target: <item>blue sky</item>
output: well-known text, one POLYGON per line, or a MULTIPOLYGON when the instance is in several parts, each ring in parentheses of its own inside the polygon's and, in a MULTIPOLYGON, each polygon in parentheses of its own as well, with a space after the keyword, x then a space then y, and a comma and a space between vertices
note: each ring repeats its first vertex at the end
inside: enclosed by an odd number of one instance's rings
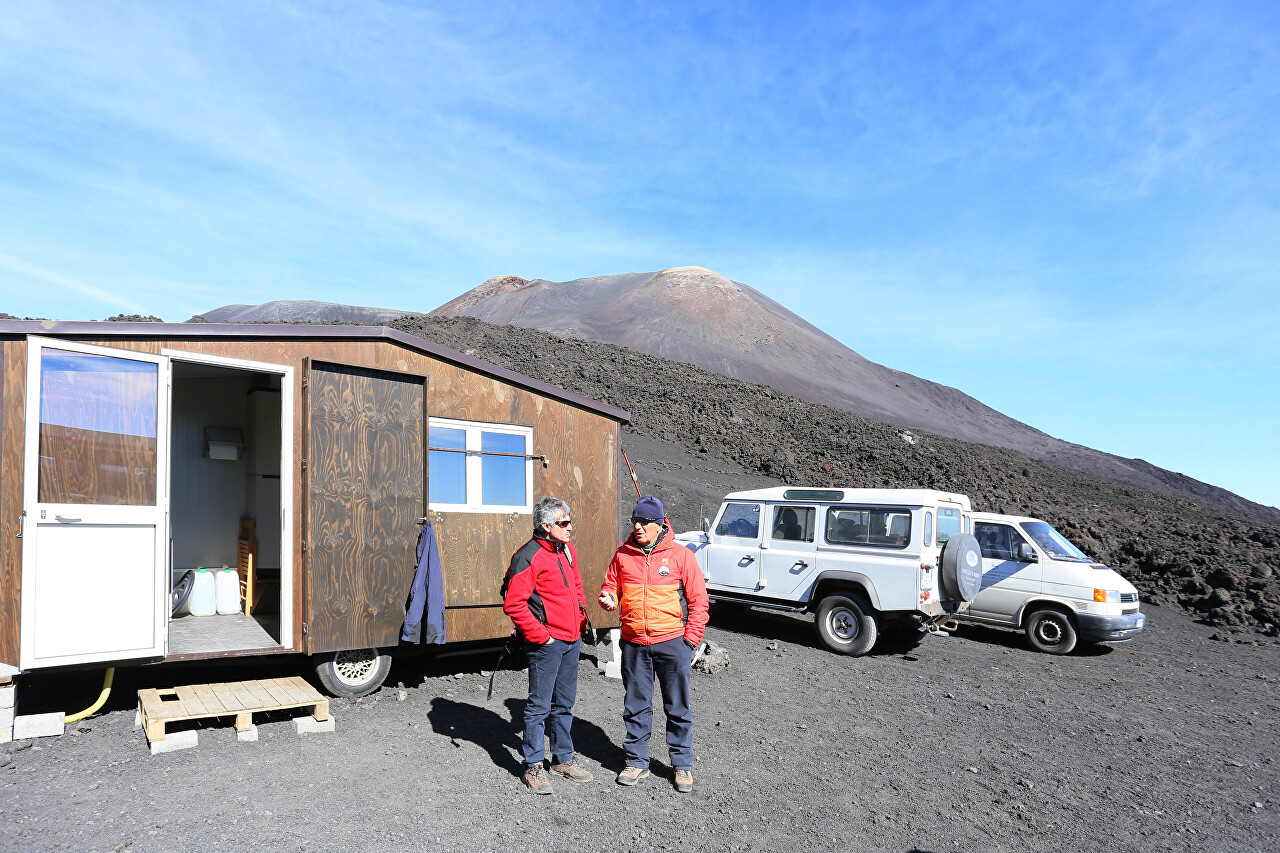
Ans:
POLYGON ((496 274, 556 280, 697 264, 762 290, 872 360, 956 387, 1055 436, 1179 471, 1274 506, 1280 498, 1280 7, 1273 3, 600 3, 25 3, 0 15, 0 312, 69 320, 151 312, 174 322, 223 304, 306 298, 426 311, 496 274))

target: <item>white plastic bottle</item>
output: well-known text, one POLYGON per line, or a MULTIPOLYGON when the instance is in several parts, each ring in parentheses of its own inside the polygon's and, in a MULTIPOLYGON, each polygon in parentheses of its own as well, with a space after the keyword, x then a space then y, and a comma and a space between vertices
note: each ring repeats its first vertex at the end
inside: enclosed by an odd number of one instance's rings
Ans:
POLYGON ((217 613, 221 615, 231 615, 240 613, 240 593, 239 576, 235 569, 225 568, 215 573, 215 578, 217 613))
POLYGON ((190 613, 194 616, 211 616, 217 613, 215 581, 214 575, 206 568, 198 568, 194 574, 194 584, 188 602, 190 613))

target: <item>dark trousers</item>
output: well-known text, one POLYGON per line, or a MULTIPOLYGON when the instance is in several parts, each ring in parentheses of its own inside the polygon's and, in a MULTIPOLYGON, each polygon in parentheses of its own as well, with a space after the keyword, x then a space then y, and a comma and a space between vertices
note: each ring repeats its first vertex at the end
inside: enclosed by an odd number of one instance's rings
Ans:
POLYGON ((655 675, 660 686, 666 718, 666 739, 673 769, 691 769, 694 761, 690 693, 690 681, 692 652, 681 636, 677 638, 650 646, 622 641, 622 676, 625 693, 623 717, 627 729, 623 743, 628 766, 648 767, 653 711, 653 694, 655 675))
POLYGON ((524 713, 523 753, 526 766, 542 764, 546 754, 544 734, 549 734, 553 763, 563 763, 573 757, 574 749, 571 735, 572 711, 576 696, 581 640, 571 642, 557 640, 545 645, 528 644, 529 694, 524 713))

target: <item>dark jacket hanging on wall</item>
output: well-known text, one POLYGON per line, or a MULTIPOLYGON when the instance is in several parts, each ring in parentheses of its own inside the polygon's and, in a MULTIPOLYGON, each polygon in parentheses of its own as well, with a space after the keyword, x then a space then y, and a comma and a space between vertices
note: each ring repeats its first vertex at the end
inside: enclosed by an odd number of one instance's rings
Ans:
POLYGON ((410 643, 445 644, 445 611, 442 570, 434 532, 431 524, 427 521, 422 528, 417 545, 417 564, 408 602, 405 622, 401 634, 401 639, 410 643))

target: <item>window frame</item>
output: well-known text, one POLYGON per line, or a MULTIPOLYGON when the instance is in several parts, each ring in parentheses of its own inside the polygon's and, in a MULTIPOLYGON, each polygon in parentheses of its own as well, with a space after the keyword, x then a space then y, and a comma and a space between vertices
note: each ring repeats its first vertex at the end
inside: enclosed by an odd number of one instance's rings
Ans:
MULTIPOLYGON (((434 428, 462 430, 465 436, 465 451, 433 451, 440 452, 462 452, 465 456, 464 470, 466 503, 446 503, 434 501, 429 484, 430 464, 428 468, 428 510, 439 512, 462 512, 492 514, 508 514, 515 513, 532 515, 533 503, 533 458, 524 459, 525 500, 523 505, 481 504, 483 492, 483 469, 482 432, 523 436, 525 443, 525 454, 530 457, 533 452, 533 427, 518 425, 473 421, 431 416, 428 420, 428 449, 430 445, 430 430, 434 428)), ((428 462, 432 452, 428 450, 428 462)))

